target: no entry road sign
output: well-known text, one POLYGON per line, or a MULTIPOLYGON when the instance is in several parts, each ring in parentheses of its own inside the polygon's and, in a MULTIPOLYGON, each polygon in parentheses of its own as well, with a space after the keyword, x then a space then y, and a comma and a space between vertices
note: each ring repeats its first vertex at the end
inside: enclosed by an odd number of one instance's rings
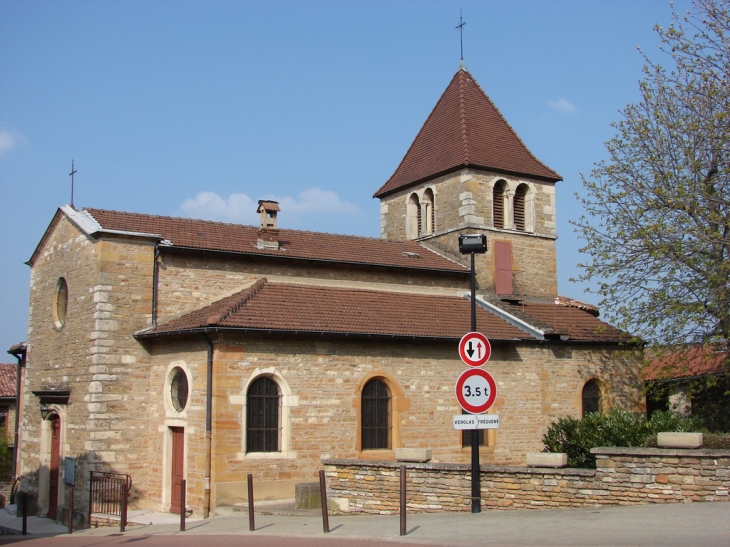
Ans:
POLYGON ((480 414, 485 412, 492 407, 496 399, 497 391, 496 384, 492 376, 487 371, 477 368, 473 368, 467 370, 460 375, 457 381, 455 391, 457 400, 462 409, 471 414, 480 414))
POLYGON ((476 367, 484 365, 489 359, 491 355, 491 346, 486 336, 478 332, 470 332, 463 336, 459 344, 459 354, 462 360, 469 366, 476 367))

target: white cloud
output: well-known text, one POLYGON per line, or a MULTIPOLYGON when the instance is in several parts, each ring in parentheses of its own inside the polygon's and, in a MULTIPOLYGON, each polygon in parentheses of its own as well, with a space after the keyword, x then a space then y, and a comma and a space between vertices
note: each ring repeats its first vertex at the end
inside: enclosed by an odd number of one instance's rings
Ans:
POLYGON ((358 207, 348 202, 341 201, 338 195, 331 191, 313 187, 300 192, 298 198, 286 197, 266 196, 266 199, 272 199, 279 202, 282 211, 292 212, 301 215, 325 213, 346 214, 359 213, 360 211, 358 207))
POLYGON ((2 125, 0 128, 0 156, 16 147, 27 144, 27 138, 19 130, 2 125))
MULTIPOLYGON (((282 211, 280 215, 280 226, 302 228, 320 219, 323 213, 329 215, 362 215, 361 211, 356 205, 341 200, 335 192, 314 187, 301 191, 297 197, 286 196, 282 197, 269 194, 260 198, 278 201, 282 211)), ((258 225, 259 216, 256 212, 258 200, 254 200, 245 194, 231 194, 228 198, 224 198, 213 192, 203 191, 192 199, 186 199, 179 208, 186 217, 253 225, 258 225)))
POLYGON ((577 112, 577 108, 574 104, 567 100, 563 98, 559 98, 555 101, 551 100, 547 100, 546 103, 547 105, 556 110, 563 113, 572 114, 577 112))
POLYGON ((257 203, 245 194, 231 194, 226 200, 213 192, 201 192, 193 199, 186 199, 179 209, 188 217, 245 224, 258 224, 258 215, 256 211, 257 203))

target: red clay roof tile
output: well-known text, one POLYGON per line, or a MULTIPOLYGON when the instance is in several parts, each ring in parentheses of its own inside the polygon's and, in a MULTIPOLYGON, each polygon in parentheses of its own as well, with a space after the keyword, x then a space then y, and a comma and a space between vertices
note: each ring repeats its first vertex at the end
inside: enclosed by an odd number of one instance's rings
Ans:
POLYGON ((16 397, 16 392, 17 364, 12 364, 0 363, 0 397, 16 397))
POLYGON ((279 234, 280 249, 261 249, 257 247, 259 227, 201 220, 130 213, 90 208, 84 208, 104 229, 160 235, 177 247, 244 253, 277 257, 357 264, 456 272, 468 274, 469 268, 442 256, 414 241, 394 241, 363 237, 293 230, 280 229, 279 234))
MULTIPOLYGON (((457 297, 279 283, 269 283, 263 278, 247 289, 159 326, 155 329, 139 333, 138 337, 142 338, 212 327, 221 328, 311 333, 351 334, 454 339, 458 339, 470 330, 470 303, 468 299, 457 297)), ((625 334, 581 310, 552 305, 532 305, 534 311, 548 323, 551 316, 555 325, 566 330, 571 341, 618 342, 625 334)), ((492 340, 534 340, 531 335, 484 309, 477 307, 477 329, 492 340)))
POLYGON ((696 346, 690 346, 665 352, 662 356, 650 360, 645 370, 646 380, 669 380, 700 377, 717 374, 730 374, 730 351, 726 348, 711 346, 700 347, 696 346))
POLYGON ((531 153, 468 71, 461 68, 455 75, 419 132, 394 174, 373 196, 379 198, 408 187, 420 181, 463 168, 472 167, 522 175, 552 182, 562 180, 561 176, 541 162, 531 153))
MULTIPOLYGON (((262 278, 252 287, 143 333, 139 336, 203 328, 213 325, 223 328, 232 328, 342 334, 380 335, 402 337, 459 338, 470 329, 470 305, 467 299, 456 297, 279 283, 269 283, 262 278)), ((492 339, 509 340, 529 338, 528 334, 480 308, 477 317, 479 329, 492 339)))
POLYGON ((566 306, 561 304, 535 303, 524 302, 510 305, 506 307, 518 310, 523 316, 533 317, 542 323, 550 326, 558 333, 567 337, 569 341, 592 342, 603 342, 612 343, 621 342, 628 343, 631 339, 630 335, 601 320, 593 314, 591 310, 586 310, 571 306, 566 306))

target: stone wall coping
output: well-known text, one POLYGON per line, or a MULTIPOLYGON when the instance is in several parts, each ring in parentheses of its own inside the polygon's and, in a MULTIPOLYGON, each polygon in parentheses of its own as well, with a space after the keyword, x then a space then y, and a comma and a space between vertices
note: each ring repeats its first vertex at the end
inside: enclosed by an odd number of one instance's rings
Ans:
MULTIPOLYGON (((342 459, 324 459, 321 464, 348 467, 380 467, 396 469, 403 465, 410 469, 418 469, 440 471, 471 471, 471 464, 425 463, 403 462, 380 460, 342 459)), ((587 477, 595 477, 596 470, 592 469, 572 468, 545 468, 521 466, 499 466, 481 465, 480 470, 484 473, 526 474, 541 475, 545 474, 554 475, 575 475, 587 477)))
POLYGON ((687 457, 724 458, 730 457, 730 450, 712 449, 680 449, 658 448, 624 447, 597 447, 591 449, 590 452, 595 455, 630 456, 661 457, 676 457, 680 456, 687 457))

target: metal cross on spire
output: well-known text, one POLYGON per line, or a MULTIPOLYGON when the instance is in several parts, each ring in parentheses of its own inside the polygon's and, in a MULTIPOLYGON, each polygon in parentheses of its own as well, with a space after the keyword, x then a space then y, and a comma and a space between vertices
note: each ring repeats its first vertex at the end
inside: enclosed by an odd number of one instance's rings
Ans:
POLYGON ((466 24, 466 21, 463 21, 462 16, 462 10, 460 10, 460 24, 456 27, 454 28, 460 31, 460 45, 461 61, 463 62, 464 57, 463 54, 463 28, 466 24))
POLYGON ((74 176, 77 172, 74 167, 74 161, 72 158, 72 169, 70 173, 69 174, 71 178, 71 200, 70 204, 73 209, 74 205, 74 176))

